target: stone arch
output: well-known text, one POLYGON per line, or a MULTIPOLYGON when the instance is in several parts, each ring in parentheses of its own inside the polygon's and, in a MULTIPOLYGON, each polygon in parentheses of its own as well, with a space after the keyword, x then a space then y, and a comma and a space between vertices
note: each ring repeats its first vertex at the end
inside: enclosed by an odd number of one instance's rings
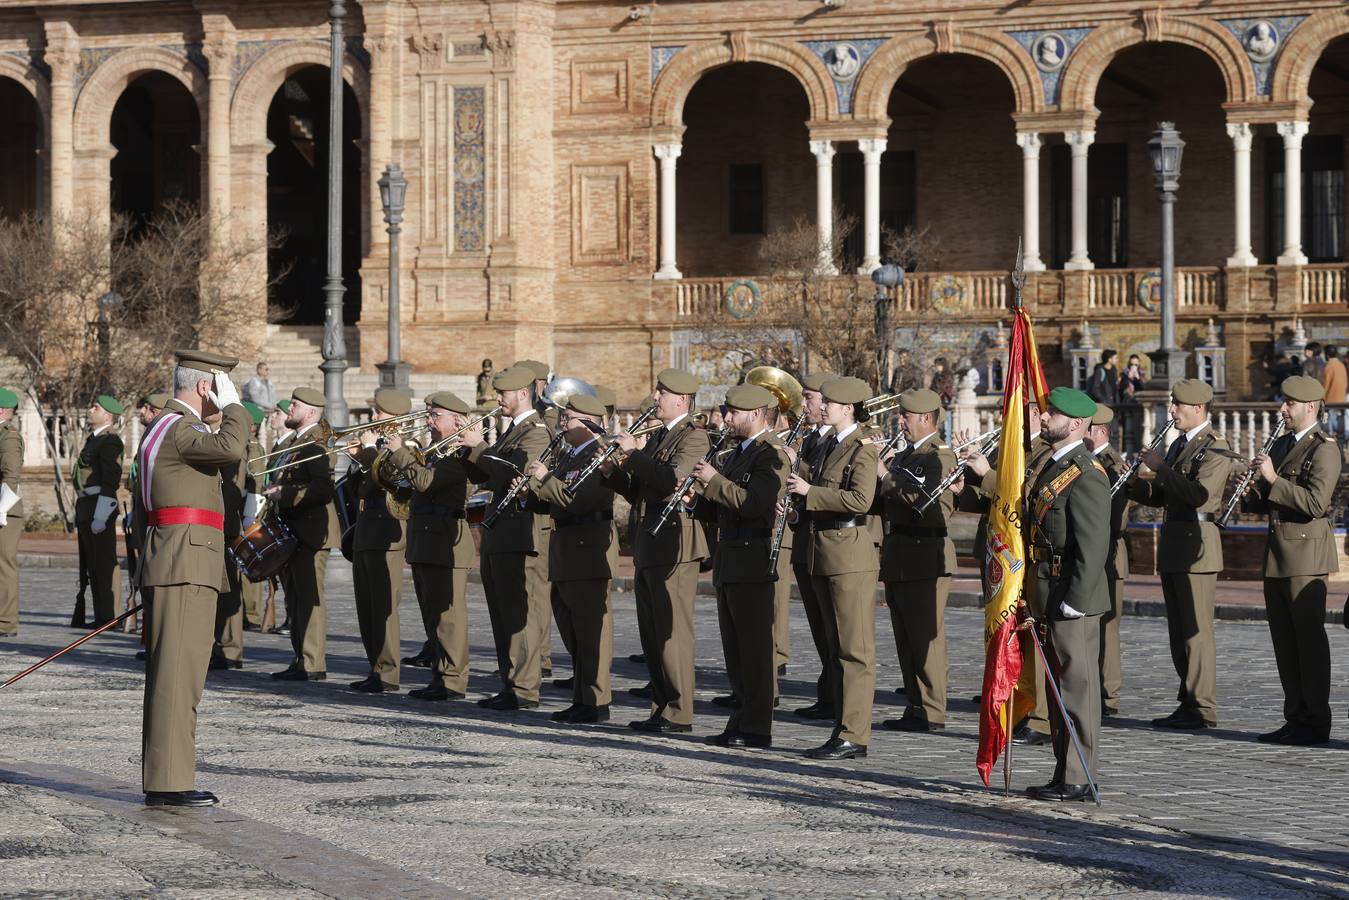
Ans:
POLYGON ((1145 16, 1138 20, 1095 29, 1073 50, 1064 68, 1059 98, 1060 110, 1093 111, 1098 82, 1116 55, 1122 50, 1147 41, 1172 42, 1186 45, 1202 51, 1219 66, 1226 88, 1226 103, 1252 102, 1257 94, 1255 76, 1246 52, 1230 32, 1207 19, 1145 16))
POLYGON ((885 122, 891 93, 895 85, 908 66, 919 59, 941 53, 962 53, 990 61, 1007 76, 1014 94, 1017 113, 1038 112, 1046 108, 1043 87, 1034 63, 1028 54, 1010 38, 980 32, 955 29, 893 38, 878 49, 860 73, 853 106, 856 118, 885 122))
POLYGON ((1332 42, 1349 34, 1349 8, 1319 11, 1304 21, 1286 38, 1278 56, 1271 89, 1272 100, 1276 102, 1295 102, 1308 100, 1309 83, 1313 69, 1324 51, 1332 42))
POLYGON ((6 54, 0 54, 0 78, 8 78, 20 84, 31 94, 38 105, 41 115, 44 137, 47 133, 50 117, 50 94, 48 81, 29 63, 19 58, 6 54))
POLYGON ((652 101, 652 123, 654 127, 681 128, 684 104, 690 92, 702 75, 713 69, 739 62, 763 63, 785 70, 794 76, 807 95, 812 122, 839 118, 839 106, 832 79, 819 59, 802 46, 782 42, 732 35, 728 40, 690 45, 675 55, 659 76, 653 88, 652 101))
MULTIPOLYGON (((304 40, 283 43, 265 53, 249 66, 237 82, 231 106, 231 141, 237 145, 257 145, 265 141, 267 113, 275 94, 289 75, 299 69, 311 66, 329 67, 331 63, 330 44, 315 40, 304 40)), ((343 78, 354 93, 361 116, 361 135, 368 140, 370 86, 368 73, 355 64, 350 54, 345 54, 343 68, 343 78)))
POLYGON ((93 153, 107 148, 113 109, 122 93, 136 76, 153 71, 165 73, 179 82, 190 92, 197 106, 203 147, 208 118, 207 100, 208 94, 207 78, 186 56, 160 47, 141 47, 119 51, 98 66, 83 87, 76 102, 74 117, 74 145, 77 152, 93 153))

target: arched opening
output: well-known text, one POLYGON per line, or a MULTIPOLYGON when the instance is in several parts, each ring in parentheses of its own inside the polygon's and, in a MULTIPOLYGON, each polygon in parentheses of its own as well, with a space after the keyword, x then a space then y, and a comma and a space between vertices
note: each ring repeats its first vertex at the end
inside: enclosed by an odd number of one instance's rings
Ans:
MULTIPOLYGON (((1335 41, 1326 47, 1312 71, 1308 89, 1312 104, 1309 132, 1302 144, 1302 230, 1303 251, 1311 263, 1331 263, 1345 261, 1346 192, 1344 187, 1345 143, 1349 128, 1349 35, 1335 41)), ((1269 189, 1271 206, 1278 204, 1278 216, 1268 229, 1272 239, 1282 242, 1282 152, 1270 146, 1270 164, 1269 189)))
POLYGON ((148 72, 133 79, 118 99, 111 116, 110 139, 116 151, 110 165, 112 210, 129 218, 134 229, 171 204, 197 205, 200 197, 200 120, 194 97, 179 81, 162 72, 148 72))
POLYGON ((40 187, 43 182, 40 150, 42 146, 42 129, 40 107, 25 87, 12 79, 0 77, 0 109, 6 110, 6 127, 0 131, 0 218, 17 219, 40 209, 40 187))
MULTIPOLYGON (((288 311, 285 321, 292 324, 318 324, 324 322, 324 287, 327 269, 329 130, 329 68, 309 65, 290 73, 272 98, 267 117, 267 138, 273 146, 267 165, 267 227, 282 238, 269 254, 269 279, 280 279, 273 293, 278 306, 288 311)), ((362 136, 358 103, 349 85, 344 85, 343 124, 343 162, 342 261, 344 288, 344 322, 351 325, 359 319, 361 232, 361 156, 357 143, 362 136)))
MULTIPOLYGON (((1232 143, 1226 134, 1223 104, 1227 93, 1219 64, 1200 50, 1183 44, 1147 42, 1121 51, 1104 71, 1098 84, 1094 105, 1100 110, 1094 142, 1088 152, 1088 251, 1096 268, 1151 267, 1161 262, 1160 210, 1147 143, 1161 121, 1172 121, 1186 143, 1175 218, 1175 249, 1177 266, 1214 266, 1232 252, 1232 143)), ((1050 151, 1051 233, 1051 266, 1060 268, 1070 255, 1072 194, 1070 150, 1059 144, 1050 151)), ((1253 221, 1260 222, 1260 209, 1253 210, 1253 221)), ((1259 171, 1260 157, 1254 159, 1253 171, 1259 171)))
POLYGON ((801 84, 786 70, 762 63, 737 63, 707 72, 691 90, 684 105, 685 127, 677 191, 677 233, 681 268, 687 277, 764 274, 758 252, 767 235, 789 228, 796 219, 814 220, 814 159, 809 150, 809 100, 801 84))

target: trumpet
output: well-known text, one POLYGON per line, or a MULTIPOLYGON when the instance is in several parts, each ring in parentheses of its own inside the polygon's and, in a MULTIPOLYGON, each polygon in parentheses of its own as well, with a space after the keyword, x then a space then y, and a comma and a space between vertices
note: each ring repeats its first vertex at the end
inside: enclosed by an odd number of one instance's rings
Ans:
POLYGON ((503 411, 503 407, 499 405, 483 415, 469 421, 451 434, 427 447, 423 453, 423 458, 428 460, 447 455, 454 449, 450 446, 465 432, 489 420, 503 411))
MULTIPOLYGON (((1258 468, 1252 463, 1237 484, 1233 493, 1216 523, 1221 528, 1225 528, 1247 490, 1258 474, 1258 468)), ((1261 450, 1259 455, 1268 455, 1277 441, 1282 435, 1286 427, 1284 420, 1280 418, 1276 426, 1268 437, 1261 450)))
POLYGON ((336 445, 338 438, 364 431, 373 431, 383 434, 400 433, 405 424, 427 416, 427 411, 423 410, 385 419, 355 424, 334 429, 326 420, 320 420, 315 427, 316 436, 308 440, 249 459, 249 463, 259 462, 316 444, 324 444, 326 449, 332 450, 336 445))

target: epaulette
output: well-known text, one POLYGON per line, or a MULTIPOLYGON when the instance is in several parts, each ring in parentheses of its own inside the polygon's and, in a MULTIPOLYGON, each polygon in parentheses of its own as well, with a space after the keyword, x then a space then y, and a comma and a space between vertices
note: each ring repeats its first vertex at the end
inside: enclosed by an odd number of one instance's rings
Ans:
POLYGON ((548 427, 544 421, 538 420, 531 420, 531 424, 535 427, 548 427))
POLYGON ((1324 443, 1333 443, 1335 440, 1333 436, 1323 431, 1318 431, 1315 436, 1324 443))
POLYGON ((1056 496, 1060 494, 1063 488, 1070 484, 1081 474, 1085 473, 1085 469, 1079 461, 1074 461, 1080 471, 1075 473, 1072 469, 1066 469, 1057 476, 1048 486, 1050 491, 1056 496))

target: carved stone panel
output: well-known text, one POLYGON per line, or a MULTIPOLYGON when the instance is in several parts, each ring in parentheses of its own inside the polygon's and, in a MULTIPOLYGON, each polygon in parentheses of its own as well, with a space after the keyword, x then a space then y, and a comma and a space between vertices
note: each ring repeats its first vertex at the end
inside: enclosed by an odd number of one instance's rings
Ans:
POLYGON ((571 113, 578 114, 622 113, 628 110, 629 85, 628 66, 626 59, 573 61, 571 69, 571 113))
POLYGON ((627 262, 629 250, 629 222, 628 169, 626 164, 578 165, 572 167, 571 202, 572 261, 574 265, 619 264, 627 262))

